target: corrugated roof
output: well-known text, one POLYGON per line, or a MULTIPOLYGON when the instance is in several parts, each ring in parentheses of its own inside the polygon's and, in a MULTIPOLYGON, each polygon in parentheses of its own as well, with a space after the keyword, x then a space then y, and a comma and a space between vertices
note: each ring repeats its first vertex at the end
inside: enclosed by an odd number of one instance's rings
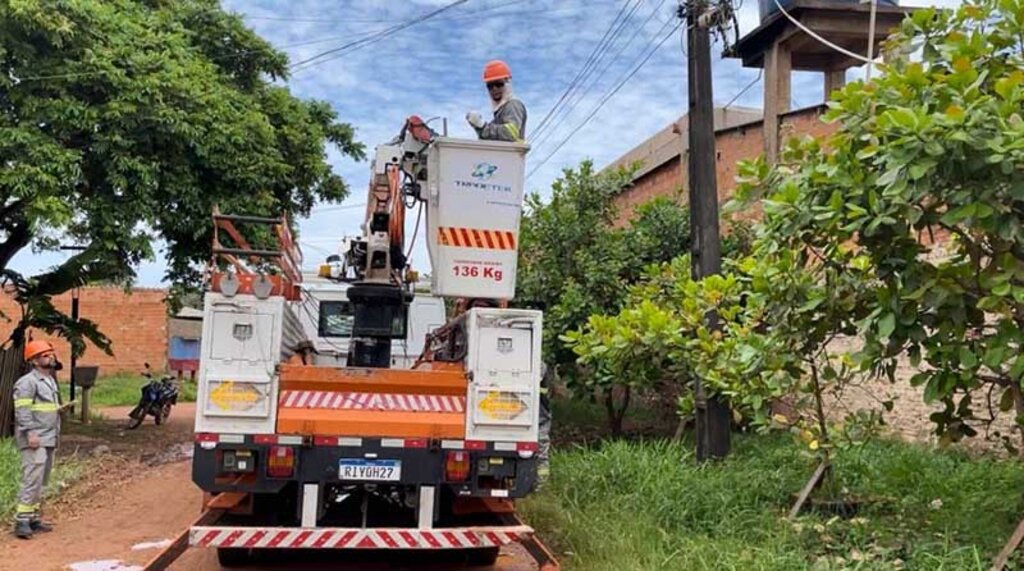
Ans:
POLYGON ((197 309, 189 307, 183 307, 175 316, 176 318, 181 319, 190 319, 194 320, 197 319, 201 320, 203 318, 204 314, 202 310, 197 309))

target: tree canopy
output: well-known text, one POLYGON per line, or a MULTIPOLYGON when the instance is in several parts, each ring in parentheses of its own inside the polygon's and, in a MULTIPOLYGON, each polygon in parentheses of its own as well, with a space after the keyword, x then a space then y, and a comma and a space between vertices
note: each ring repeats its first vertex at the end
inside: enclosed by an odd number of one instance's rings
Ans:
POLYGON ((537 194, 528 195, 526 212, 522 221, 517 303, 545 310, 545 359, 550 364, 572 364, 576 358, 558 339, 564 331, 578 328, 592 314, 615 311, 625 298, 629 285, 638 279, 647 264, 666 261, 685 251, 689 243, 688 211, 668 199, 658 199, 640 207, 631 221, 625 227, 615 228, 617 213, 614 198, 631 184, 633 170, 625 169, 597 173, 590 162, 584 162, 576 169, 567 169, 561 178, 554 182, 550 199, 546 202, 537 194))
MULTIPOLYGON (((364 153, 350 125, 339 121, 336 113, 326 102, 298 100, 280 82, 288 76, 287 57, 245 26, 239 17, 222 11, 217 0, 113 0, 102 2, 65 2, 30 0, 0 0, 0 263, 0 267, 26 307, 40 307, 28 301, 92 281, 130 283, 138 262, 152 258, 155 239, 166 243, 170 279, 180 289, 199 284, 199 266, 209 259, 212 206, 234 213, 293 217, 307 214, 317 201, 340 201, 348 195, 347 185, 328 165, 326 145, 335 146, 343 156, 359 159, 364 153), (21 276, 7 267, 12 257, 24 248, 47 251, 69 243, 85 248, 67 262, 39 276, 21 276)), ((54 330, 54 315, 26 317, 54 330)))
POLYGON ((990 420, 996 406, 1015 411, 1019 423, 1024 417, 1021 382, 1024 377, 1024 90, 1024 3, 1017 0, 980 0, 950 12, 924 8, 906 20, 885 48, 893 56, 874 82, 851 84, 833 97, 828 118, 841 126, 825 146, 810 140, 792 142, 780 165, 773 170, 761 163, 747 165, 748 189, 765 198, 767 231, 791 246, 819 253, 824 263, 843 271, 859 266, 870 276, 864 281, 863 316, 856 325, 865 345, 856 356, 863 370, 891 374, 897 358, 905 355, 920 371, 910 382, 923 387, 925 401, 944 405, 930 417, 946 442, 975 434, 974 421, 990 420))

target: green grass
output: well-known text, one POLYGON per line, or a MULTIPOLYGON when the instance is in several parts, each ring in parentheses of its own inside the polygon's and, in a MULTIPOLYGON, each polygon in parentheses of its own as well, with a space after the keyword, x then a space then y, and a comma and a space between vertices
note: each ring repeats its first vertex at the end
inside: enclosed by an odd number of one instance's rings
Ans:
MULTIPOLYGON (((20 454, 11 439, 0 440, 0 521, 8 521, 14 512, 20 481, 21 466, 20 461, 20 454)), ((57 491, 71 484, 80 477, 84 469, 84 462, 76 458, 60 457, 56 463, 45 493, 46 497, 50 497, 57 491)))
MULTIPOLYGON (((576 570, 782 570, 985 569, 1024 513, 1024 473, 1018 461, 975 458, 892 441, 878 441, 842 455, 835 466, 840 482, 855 496, 889 498, 864 509, 850 520, 810 514, 791 522, 784 515, 814 467, 786 435, 764 436, 736 436, 733 455, 724 462, 697 468, 690 444, 673 444, 662 440, 606 442, 601 446, 557 448, 552 457, 552 478, 544 491, 522 503, 524 516, 560 555, 565 569, 576 570)), ((1020 560, 1012 562, 1011 569, 1024 568, 1020 560)))
MULTIPOLYGON (((99 378, 90 393, 91 407, 128 406, 134 405, 139 401, 141 388, 145 385, 146 379, 139 375, 117 375, 99 378)), ((196 397, 197 385, 186 379, 178 382, 179 392, 179 402, 194 402, 196 397)), ((62 382, 61 387, 63 397, 66 401, 69 397, 69 385, 62 382)), ((80 397, 80 392, 76 392, 76 396, 80 397)))

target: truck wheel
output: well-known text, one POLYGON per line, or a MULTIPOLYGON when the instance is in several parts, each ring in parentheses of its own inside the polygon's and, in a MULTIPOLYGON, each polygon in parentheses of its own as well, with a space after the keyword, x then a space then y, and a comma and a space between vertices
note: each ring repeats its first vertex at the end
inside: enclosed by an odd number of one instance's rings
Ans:
POLYGON ((493 566, 498 558, 500 551, 500 547, 492 547, 488 548, 472 549, 466 551, 466 563, 470 566, 478 566, 482 567, 489 566, 493 566))
POLYGON ((244 548, 217 548, 218 561, 221 567, 228 568, 232 568, 246 566, 251 562, 252 558, 251 550, 244 548))

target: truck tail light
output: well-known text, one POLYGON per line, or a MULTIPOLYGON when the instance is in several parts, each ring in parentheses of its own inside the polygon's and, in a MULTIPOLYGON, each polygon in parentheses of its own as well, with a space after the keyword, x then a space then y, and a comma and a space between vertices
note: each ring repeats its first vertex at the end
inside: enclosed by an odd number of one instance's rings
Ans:
POLYGON ((269 454, 267 466, 267 476, 274 478, 284 478, 291 477, 294 473, 294 467, 295 461, 293 448, 285 446, 271 446, 269 450, 269 454))
POLYGON ((449 451, 446 456, 445 469, 446 481, 464 481, 468 479, 470 470, 470 457, 468 452, 462 451, 449 451))

